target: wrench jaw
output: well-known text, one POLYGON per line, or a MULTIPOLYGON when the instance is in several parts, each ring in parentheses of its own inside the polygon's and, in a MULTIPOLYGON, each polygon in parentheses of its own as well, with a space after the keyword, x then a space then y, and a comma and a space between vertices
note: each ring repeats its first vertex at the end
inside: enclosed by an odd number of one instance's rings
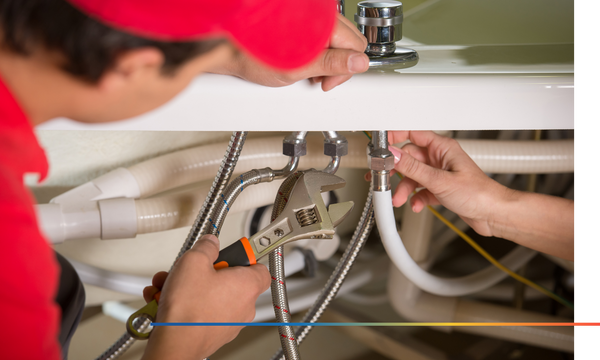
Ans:
POLYGON ((301 175, 291 193, 289 202, 277 219, 249 239, 257 260, 265 256, 278 247, 289 242, 302 239, 331 239, 335 232, 335 227, 345 219, 353 207, 353 202, 330 205, 328 210, 320 193, 345 187, 345 181, 337 176, 315 170, 311 170, 301 175))

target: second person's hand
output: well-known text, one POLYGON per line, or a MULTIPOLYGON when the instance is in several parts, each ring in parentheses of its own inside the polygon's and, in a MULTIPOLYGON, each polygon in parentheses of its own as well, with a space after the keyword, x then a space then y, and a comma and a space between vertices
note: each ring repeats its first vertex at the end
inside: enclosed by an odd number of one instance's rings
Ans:
POLYGON ((426 187, 411 197, 411 207, 415 212, 419 212, 428 205, 436 205, 441 204, 457 214, 477 232, 484 236, 493 236, 492 226, 491 228, 493 205, 505 196, 507 188, 489 178, 462 149, 456 140, 438 135, 430 131, 392 131, 390 135, 389 143, 396 144, 408 140, 412 142, 399 149, 389 146, 396 158, 395 170, 405 176, 398 186, 393 196, 393 205, 397 207, 403 205, 414 190, 420 187, 426 187))

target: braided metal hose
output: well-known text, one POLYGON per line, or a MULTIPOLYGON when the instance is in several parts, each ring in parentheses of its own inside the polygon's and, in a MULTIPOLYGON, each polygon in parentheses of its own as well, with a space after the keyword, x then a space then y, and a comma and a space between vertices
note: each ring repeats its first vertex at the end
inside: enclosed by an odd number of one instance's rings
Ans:
POLYGON ((270 182, 274 180, 274 171, 269 168, 262 169, 254 169, 243 174, 231 181, 217 200, 217 204, 215 207, 213 212, 208 220, 211 226, 207 229, 208 233, 219 236, 220 232, 230 208, 243 190, 248 187, 263 182, 270 182))
POLYGON ((217 205, 217 200, 222 194, 234 170, 240 155, 248 132, 245 131, 241 132, 234 132, 229 143, 225 156, 223 160, 204 203, 176 259, 178 259, 187 251, 188 251, 201 236, 209 233, 210 221, 207 221, 217 205))
MULTIPOLYGON (((372 196, 373 183, 371 182, 369 193, 358 225, 354 232, 351 240, 337 265, 317 299, 302 319, 302 322, 309 323, 313 323, 317 322, 322 314, 337 294, 354 263, 358 255, 362 249, 375 223, 372 196)), ((312 329, 312 326, 299 326, 294 335, 298 345, 303 341, 312 329)), ((289 359, 286 354, 284 358, 282 348, 270 360, 278 360, 289 359)))
MULTIPOLYGON (((136 340, 127 333, 124 333, 116 342, 97 358, 98 359, 114 360, 118 358, 130 348, 136 340)), ((144 319, 143 323, 136 329, 140 332, 144 332, 150 325, 151 321, 148 319, 144 319)), ((137 326, 139 320, 135 319, 134 326, 137 326)))
MULTIPOLYGON (((233 172, 238 160, 248 132, 234 132, 231 138, 223 160, 204 203, 176 259, 179 259, 186 251, 190 249, 197 240, 203 235, 207 233, 208 225, 207 219, 209 214, 213 212, 215 207, 216 199, 221 195, 224 188, 227 184, 233 172)), ((124 333, 115 343, 95 360, 113 360, 118 358, 130 348, 136 340, 131 337, 128 333, 124 333)), ((145 319, 137 330, 141 332, 146 330, 150 324, 150 320, 145 319)))
MULTIPOLYGON (((269 254, 269 270, 272 278, 271 285, 272 298, 276 320, 278 323, 290 323, 291 319, 285 282, 284 261, 283 252, 285 247, 281 246, 269 254)), ((298 172, 292 175, 285 180, 280 187, 275 200, 271 218, 271 222, 275 220, 284 209, 291 192, 301 174, 298 172)), ((278 326, 281 344, 286 360, 300 360, 298 345, 295 339, 294 331, 292 326, 278 326)))

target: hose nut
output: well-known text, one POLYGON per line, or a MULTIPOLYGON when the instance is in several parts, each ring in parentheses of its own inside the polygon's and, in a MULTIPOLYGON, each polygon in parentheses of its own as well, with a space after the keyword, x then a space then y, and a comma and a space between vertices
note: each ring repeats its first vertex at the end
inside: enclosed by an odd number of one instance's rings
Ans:
POLYGON ((324 155, 329 156, 344 156, 348 154, 348 141, 344 138, 337 138, 325 140, 324 145, 324 155))
POLYGON ((368 158, 369 168, 376 171, 388 171, 394 169, 394 157, 392 153, 387 149, 375 149, 369 154, 368 158))
POLYGON ((394 169, 394 158, 392 157, 383 158, 375 157, 370 157, 369 163, 369 167, 371 170, 380 171, 388 171, 394 169))
POLYGON ((306 155, 307 151, 307 149, 306 142, 288 142, 284 139, 283 148, 283 155, 297 157, 306 155))

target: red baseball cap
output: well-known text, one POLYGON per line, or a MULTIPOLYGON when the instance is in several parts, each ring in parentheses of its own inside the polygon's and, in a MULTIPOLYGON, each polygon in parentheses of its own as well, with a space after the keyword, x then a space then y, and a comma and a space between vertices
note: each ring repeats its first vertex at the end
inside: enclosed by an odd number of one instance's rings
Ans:
POLYGON ((293 69, 307 64, 321 53, 327 45, 335 23, 336 0, 300 0, 295 2, 287 0, 67 0, 84 13, 93 18, 112 27, 140 36, 163 41, 191 41, 219 37, 225 37, 264 63, 280 69, 293 69))

